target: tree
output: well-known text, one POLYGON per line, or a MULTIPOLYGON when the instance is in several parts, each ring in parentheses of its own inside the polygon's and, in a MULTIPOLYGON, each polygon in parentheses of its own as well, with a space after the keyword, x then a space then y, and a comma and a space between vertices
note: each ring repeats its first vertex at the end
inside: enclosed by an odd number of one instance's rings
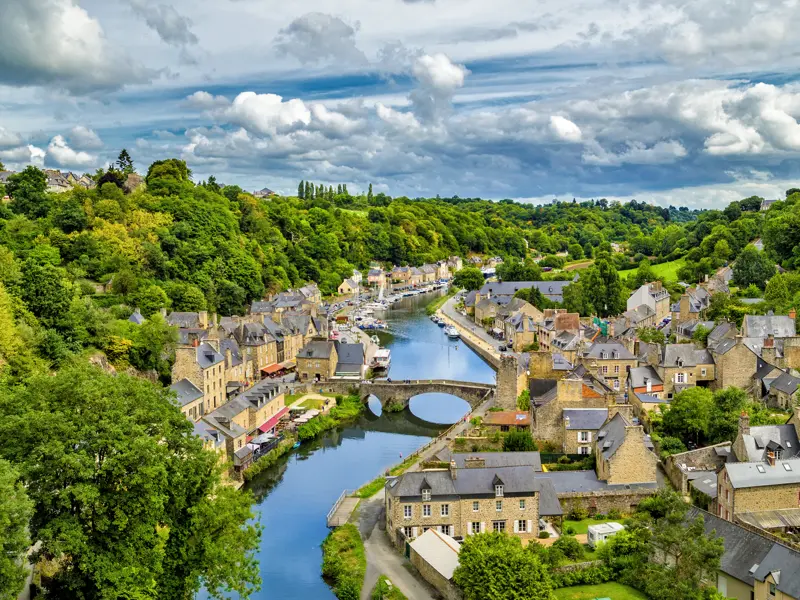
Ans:
POLYGON ((568 251, 569 255, 572 260, 578 260, 584 258, 584 253, 583 249, 579 243, 569 244, 568 251))
POLYGON ((73 289, 62 270, 50 264, 38 264, 29 260, 24 263, 22 273, 21 296, 30 311, 47 327, 57 327, 68 310, 73 296, 73 289))
POLYGON ((86 364, 74 364, 54 374, 32 377, 27 387, 6 391, 0 401, 0 455, 18 466, 35 511, 29 528, 33 542, 40 544, 37 555, 56 559, 59 567, 48 587, 48 595, 92 600, 106 598, 192 598, 202 584, 218 599, 225 589, 247 597, 260 584, 254 554, 260 533, 256 525, 250 524, 252 496, 221 485, 217 454, 204 449, 200 439, 192 435, 192 425, 172 402, 169 391, 141 379, 122 374, 113 376, 86 364), (41 431, 49 431, 53 436, 41 437, 41 431))
POLYGON ((167 306, 168 302, 168 297, 164 290, 159 286, 154 284, 140 288, 132 295, 131 300, 132 304, 139 309, 144 316, 149 316, 167 306))
POLYGON ((305 181, 301 180, 298 186, 298 190, 297 195, 299 199, 304 199, 305 195, 305 181))
POLYGON ((10 208, 15 213, 24 215, 33 219, 46 216, 50 210, 51 202, 46 192, 47 186, 47 177, 41 170, 33 166, 28 166, 22 172, 9 176, 6 186, 6 193, 11 196, 10 208))
POLYGON ((503 450, 507 452, 523 452, 536 451, 537 448, 530 431, 515 430, 508 433, 503 440, 503 450))
POLYGON ((459 565, 454 572, 453 580, 463 592, 465 600, 551 600, 552 587, 548 571, 538 556, 523 549, 519 538, 509 536, 504 533, 493 532, 466 537, 460 548, 459 557, 459 565))
POLYGON ((767 284, 764 296, 765 300, 776 307, 782 307, 790 301, 791 297, 786 278, 783 274, 775 274, 767 283, 767 284))
POLYGON ((774 263, 767 257, 765 253, 758 250, 753 245, 748 245, 740 254, 735 263, 733 269, 733 279, 735 284, 741 287, 746 287, 752 284, 757 285, 762 291, 765 287, 766 283, 775 273, 776 268, 774 263))
POLYGON ((28 498, 18 473, 7 460, 0 459, 0 527, 2 531, 0 538, 0 599, 7 600, 15 599, 22 590, 27 572, 25 565, 27 561, 26 555, 30 544, 28 528, 30 519, 33 513, 33 504, 28 498))
POLYGON ((5 170, 5 166, 2 162, 1 160, 0 163, 0 171, 4 171, 5 170))
POLYGON ((600 258, 586 271, 579 281, 585 300, 579 301, 587 308, 592 308, 600 316, 616 315, 624 311, 627 299, 624 288, 621 282, 617 271, 607 258, 600 258))
POLYGON ((666 341, 665 334, 660 330, 654 327, 640 327, 636 332, 638 339, 643 342, 647 343, 664 344, 666 341))
POLYGON ((135 170, 133 161, 127 150, 123 148, 118 157, 116 162, 116 166, 121 173, 125 176, 135 173, 135 170))
POLYGON ((670 436, 666 436, 659 441, 660 453, 662 460, 671 455, 681 453, 687 451, 687 449, 683 442, 678 438, 670 436))
POLYGON ((88 218, 80 200, 73 195, 56 206, 53 216, 53 224, 65 233, 70 233, 83 231, 88 225, 88 218))
POLYGON ((372 204, 373 200, 373 187, 371 182, 368 189, 367 200, 368 204, 372 204))
POLYGON ((454 286, 468 290, 479 290, 483 285, 485 280, 482 271, 475 267, 464 267, 453 276, 453 284, 454 286))
POLYGON ((583 316, 587 316, 596 313, 595 309, 584 292, 584 287, 580 280, 565 286, 563 293, 563 306, 568 312, 577 313, 583 316))
POLYGON ((627 279, 627 285, 633 289, 638 289, 643 285, 658 280, 658 278, 653 270, 649 261, 645 259, 640 262, 638 266, 635 274, 627 279))
POLYGON ((704 346, 706 345, 709 334, 711 333, 711 329, 708 328, 701 324, 698 324, 695 329, 692 335, 692 340, 699 343, 704 346))
POLYGON ((584 547, 573 535, 562 535, 553 543, 552 547, 554 549, 565 557, 574 561, 578 561, 584 557, 584 547))
POLYGON ((693 439, 698 444, 708 437, 710 430, 711 418, 714 407, 714 401, 712 392, 705 388, 699 387, 691 387, 677 394, 673 399, 663 416, 663 427, 666 432, 683 440, 693 439))

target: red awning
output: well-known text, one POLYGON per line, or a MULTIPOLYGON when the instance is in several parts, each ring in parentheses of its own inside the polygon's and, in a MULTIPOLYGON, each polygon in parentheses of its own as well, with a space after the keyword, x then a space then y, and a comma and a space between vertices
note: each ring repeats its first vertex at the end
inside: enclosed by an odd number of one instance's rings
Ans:
POLYGON ((276 373, 282 370, 283 370, 284 367, 279 364, 274 364, 269 366, 268 366, 261 369, 261 372, 266 374, 268 375, 276 373))
POLYGON ((274 428, 280 419, 289 412, 289 407, 285 407, 282 409, 258 428, 262 433, 267 432, 274 428))

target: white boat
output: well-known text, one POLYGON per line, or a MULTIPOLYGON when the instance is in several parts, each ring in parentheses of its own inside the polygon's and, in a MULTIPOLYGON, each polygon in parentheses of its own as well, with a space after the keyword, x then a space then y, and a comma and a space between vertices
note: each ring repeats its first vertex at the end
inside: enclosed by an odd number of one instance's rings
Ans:
POLYGON ((363 308, 370 311, 381 310, 386 310, 389 306, 383 302, 371 302, 364 305, 363 308))
POLYGON ((391 351, 386 348, 379 348, 376 352, 372 361, 371 365, 373 369, 383 369, 385 370, 389 368, 391 360, 391 351))
POLYGON ((459 339, 460 335, 457 329, 453 326, 449 326, 444 329, 445 334, 451 339, 459 339))

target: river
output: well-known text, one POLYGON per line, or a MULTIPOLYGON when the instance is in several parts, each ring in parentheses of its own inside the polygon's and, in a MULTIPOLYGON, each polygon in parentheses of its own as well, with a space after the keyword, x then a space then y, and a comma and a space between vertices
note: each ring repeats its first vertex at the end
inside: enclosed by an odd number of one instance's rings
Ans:
MULTIPOLYGON (((274 467, 258 476, 248 486, 257 499, 253 509, 264 530, 258 555, 263 589, 252 597, 261 600, 311 600, 336 598, 320 576, 321 558, 320 544, 327 534, 326 515, 342 490, 358 488, 425 443, 445 426, 454 423, 469 410, 468 403, 444 393, 412 399, 410 413, 376 415, 369 412, 354 425, 332 432, 313 442, 305 444, 274 467)), ((395 379, 420 378, 441 378, 481 382, 494 382, 495 374, 492 368, 462 342, 448 340, 441 329, 426 316, 424 307, 442 291, 401 300, 382 316, 390 324, 389 332, 380 332, 381 343, 392 350, 392 362, 389 376, 395 379)), ((375 412, 380 412, 374 401, 369 404, 375 412)))

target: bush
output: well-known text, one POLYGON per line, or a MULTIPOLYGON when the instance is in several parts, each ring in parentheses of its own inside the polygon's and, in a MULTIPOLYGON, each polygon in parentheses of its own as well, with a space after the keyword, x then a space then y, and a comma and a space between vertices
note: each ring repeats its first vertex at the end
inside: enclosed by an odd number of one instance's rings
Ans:
POLYGON ((561 456, 558 460, 558 463, 563 464, 569 464, 571 463, 571 459, 568 456, 564 455, 565 456, 561 456))
POLYGON ((260 473, 274 465, 279 459, 290 451, 294 444, 294 439, 290 438, 283 441, 275 448, 260 457, 254 462, 247 469, 243 471, 243 477, 245 481, 249 481, 260 473))
POLYGON ((596 585, 617 579, 617 574, 613 568, 606 565, 596 565, 577 570, 567 571, 561 572, 557 570, 551 573, 552 584, 554 589, 581 585, 596 585))
POLYGON ((547 531, 540 531, 538 535, 538 538, 541 539, 547 539, 550 537, 550 533, 547 531))
POLYGON ((340 600, 359 600, 364 581, 366 570, 366 559, 363 543, 359 532, 355 525, 347 524, 332 531, 322 544, 323 556, 322 574, 330 581, 334 592, 340 600))
POLYGON ((564 528, 564 532, 562 532, 566 535, 575 535, 575 528, 570 525, 569 525, 564 528))
POLYGON ((611 519, 620 519, 622 515, 621 516, 621 512, 617 509, 610 509, 608 513, 608 518, 611 519))
POLYGON ((530 393, 528 389, 525 389, 520 395, 517 399, 517 409, 524 411, 530 411, 530 393))
POLYGON ((536 446, 532 437, 530 431, 522 431, 518 430, 507 433, 503 441, 503 450, 507 452, 516 452, 533 451, 537 450, 536 446))
POLYGON ((568 519, 574 521, 580 521, 588 518, 588 511, 581 506, 575 506, 570 509, 568 515, 568 519))
POLYGON ((552 548, 556 549, 566 557, 574 561, 578 561, 584 557, 584 547, 574 536, 564 535, 559 538, 553 543, 552 548))

